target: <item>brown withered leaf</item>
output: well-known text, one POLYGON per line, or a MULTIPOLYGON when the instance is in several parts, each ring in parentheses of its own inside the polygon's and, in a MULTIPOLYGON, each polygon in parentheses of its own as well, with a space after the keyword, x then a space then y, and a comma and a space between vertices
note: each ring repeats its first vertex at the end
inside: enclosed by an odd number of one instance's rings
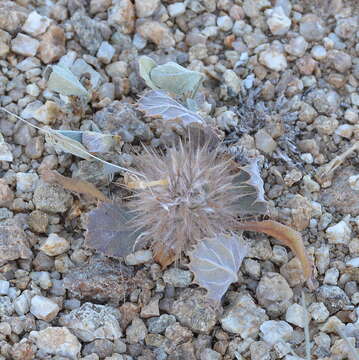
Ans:
POLYGON ((254 221, 244 222, 240 223, 236 226, 238 230, 251 231, 261 232, 271 236, 281 241, 285 245, 289 247, 299 259, 302 265, 304 275, 305 279, 309 280, 313 274, 313 265, 305 249, 302 238, 300 233, 289 227, 272 220, 267 220, 263 221, 254 221))
POLYGON ((160 264, 163 270, 164 269, 165 269, 176 260, 176 255, 175 251, 171 249, 169 250, 165 247, 164 247, 162 243, 158 242, 154 244, 152 248, 154 261, 160 264))
POLYGON ((101 201, 108 202, 111 200, 108 198, 92 184, 86 181, 74 178, 65 177, 54 170, 50 170, 46 169, 41 172, 41 178, 46 182, 52 184, 57 184, 70 191, 90 196, 95 198, 101 201))
POLYGON ((87 229, 85 240, 85 245, 90 248, 92 248, 107 256, 118 258, 119 257, 123 257, 133 252, 135 247, 139 232, 133 230, 130 225, 130 222, 133 216, 129 209, 118 203, 102 203, 100 206, 93 210, 88 214, 87 229))

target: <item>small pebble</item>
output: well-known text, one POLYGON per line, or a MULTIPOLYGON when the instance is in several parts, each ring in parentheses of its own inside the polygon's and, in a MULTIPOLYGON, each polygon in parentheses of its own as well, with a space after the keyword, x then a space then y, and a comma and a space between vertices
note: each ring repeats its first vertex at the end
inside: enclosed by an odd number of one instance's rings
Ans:
POLYGON ((359 266, 359 257, 355 257, 357 258, 353 258, 347 261, 346 264, 348 266, 354 267, 358 268, 359 266))
POLYGON ((233 21, 228 15, 224 15, 217 18, 217 25, 221 30, 226 32, 227 31, 231 30, 233 26, 233 21))
POLYGON ((260 53, 259 58, 259 62, 271 70, 276 71, 282 71, 286 69, 287 67, 287 62, 286 58, 282 53, 270 48, 270 49, 264 51, 260 53))
POLYGON ((56 256, 62 254, 67 251, 70 247, 70 246, 69 242, 65 239, 61 237, 56 234, 53 233, 49 235, 49 236, 45 241, 40 247, 40 250, 44 252, 46 255, 51 256, 56 256))
POLYGON ((269 17, 267 21, 268 26, 273 35, 280 36, 284 35, 287 33, 290 28, 291 24, 291 20, 286 15, 282 7, 280 6, 276 6, 271 12, 269 17))
POLYGON ((327 228, 326 232, 328 240, 329 243, 334 244, 348 244, 350 240, 351 236, 351 230, 350 226, 343 220, 338 223, 337 224, 327 228))
POLYGON ((333 285, 337 285, 337 283, 339 276, 339 270, 335 268, 330 268, 325 272, 325 276, 323 282, 325 284, 333 285))
POLYGON ((56 303, 49 299, 43 296, 37 295, 36 295, 31 299, 31 303, 30 312, 38 319, 46 321, 52 321, 57 315, 60 310, 60 308, 56 303))
POLYGON ((256 148, 266 153, 270 154, 276 149, 277 145, 276 143, 270 135, 264 129, 261 129, 255 134, 255 138, 256 148))
POLYGON ((173 18, 177 17, 185 13, 186 9, 186 4, 181 2, 178 2, 171 4, 167 7, 170 17, 173 18))
POLYGON ((0 280, 0 295, 8 295, 8 293, 10 285, 9 281, 4 280, 0 280))
POLYGON ((148 17, 152 16, 160 4, 160 0, 135 0, 136 14, 138 18, 141 18, 148 17))
POLYGON ((37 36, 44 33, 47 29, 51 22, 51 20, 45 16, 42 16, 35 11, 32 11, 29 15, 27 19, 22 28, 22 30, 32 36, 37 36))
POLYGON ((125 261, 127 265, 139 265, 148 262, 152 260, 152 252, 149 250, 140 250, 126 256, 125 261))
POLYGON ((18 33, 16 37, 11 41, 11 50, 15 53, 24 56, 28 57, 29 56, 35 56, 37 52, 39 45, 39 41, 27 35, 20 33, 18 33))
POLYGON ((136 317, 132 322, 130 326, 127 327, 126 334, 126 338, 129 344, 135 344, 145 339, 146 336, 148 331, 144 323, 140 318, 136 317))
POLYGON ((15 299, 13 305, 14 305, 14 309, 15 311, 19 316, 24 315, 30 311, 30 301, 29 297, 26 293, 22 293, 20 296, 15 299))
POLYGON ((110 64, 112 59, 115 54, 116 51, 114 47, 110 44, 108 42, 104 41, 105 42, 102 42, 99 48, 97 53, 97 57, 102 63, 106 64, 110 64))
POLYGON ((272 345, 282 341, 286 342, 290 340, 293 332, 293 328, 286 322, 282 321, 269 320, 264 322, 260 327, 261 332, 263 340, 269 344, 272 345))
POLYGON ((324 60, 326 58, 327 54, 327 50, 323 46, 319 45, 315 45, 311 50, 311 54, 314 59, 320 61, 324 60))
POLYGON ((33 116, 36 120, 42 123, 47 125, 51 124, 59 119, 61 115, 61 110, 60 106, 53 101, 48 100, 45 104, 36 109, 33 116))
MULTIPOLYGON (((305 314, 305 310, 301 305, 297 304, 293 304, 288 307, 285 318, 285 320, 289 323, 299 327, 304 328, 306 324, 305 314)), ((309 322, 309 319, 306 321, 309 322)))
POLYGON ((354 128, 352 125, 346 124, 341 124, 343 125, 339 125, 335 131, 335 135, 336 134, 344 138, 349 139, 350 139, 353 133, 354 128))
POLYGON ((299 27, 300 34, 304 36, 306 40, 313 41, 317 41, 321 40, 324 36, 326 31, 325 26, 321 18, 313 14, 306 14, 301 18, 300 23, 300 29, 299 27))
POLYGON ((176 268, 171 268, 173 269, 166 270, 163 275, 163 280, 167 283, 168 283, 175 287, 186 287, 190 285, 192 281, 192 273, 189 271, 184 270, 176 268))
POLYGON ((345 120, 352 124, 357 124, 359 121, 359 113, 353 109, 348 109, 345 111, 344 118, 345 120))
POLYGON ((34 341, 38 349, 43 353, 57 356, 58 358, 75 360, 79 358, 81 348, 81 344, 75 336, 65 327, 48 327, 40 331, 32 331, 30 334, 30 339, 34 341))
POLYGON ((16 176, 16 188, 17 192, 31 192, 35 190, 39 177, 36 173, 17 173, 16 176))
POLYGON ((223 75, 223 77, 224 81, 228 88, 232 90, 235 94, 239 94, 241 90, 241 86, 242 82, 235 72, 232 70, 226 70, 223 75))
POLYGON ((327 319, 329 316, 329 312, 325 306, 322 302, 318 302, 320 303, 313 303, 309 305, 308 310, 311 315, 312 318, 315 322, 322 323, 327 320, 327 319))
POLYGON ((287 45, 285 47, 286 52, 287 52, 292 55, 298 57, 300 57, 304 55, 308 47, 308 43, 307 42, 303 36, 298 36, 296 37, 291 39, 287 45))

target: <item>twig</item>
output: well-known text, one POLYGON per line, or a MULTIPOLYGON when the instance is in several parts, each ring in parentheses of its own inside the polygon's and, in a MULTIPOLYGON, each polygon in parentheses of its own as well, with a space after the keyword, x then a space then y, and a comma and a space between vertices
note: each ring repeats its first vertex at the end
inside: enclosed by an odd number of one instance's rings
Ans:
POLYGON ((350 147, 350 148, 340 155, 337 156, 328 163, 320 167, 317 172, 316 177, 317 181, 321 184, 323 184, 329 181, 333 175, 334 171, 344 162, 346 158, 352 154, 355 151, 359 150, 359 141, 355 143, 350 147))

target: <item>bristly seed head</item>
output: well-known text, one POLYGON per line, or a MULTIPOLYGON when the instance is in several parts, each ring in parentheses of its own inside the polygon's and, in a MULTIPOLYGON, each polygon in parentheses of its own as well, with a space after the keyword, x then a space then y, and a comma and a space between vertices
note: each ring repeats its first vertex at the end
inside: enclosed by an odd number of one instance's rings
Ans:
POLYGON ((231 161, 220 158, 217 150, 210 151, 208 145, 200 147, 190 140, 186 143, 181 143, 167 150, 166 154, 160 155, 151 150, 147 149, 145 155, 140 156, 138 169, 148 182, 167 179, 168 186, 149 186, 138 190, 129 205, 135 212, 134 226, 142 230, 142 241, 148 242, 152 245, 159 244, 166 250, 174 252, 178 258, 183 250, 187 250, 192 245, 204 238, 207 238, 231 229, 231 225, 236 222, 235 204, 240 197, 240 193, 234 184, 233 180, 235 176, 232 171, 231 161))

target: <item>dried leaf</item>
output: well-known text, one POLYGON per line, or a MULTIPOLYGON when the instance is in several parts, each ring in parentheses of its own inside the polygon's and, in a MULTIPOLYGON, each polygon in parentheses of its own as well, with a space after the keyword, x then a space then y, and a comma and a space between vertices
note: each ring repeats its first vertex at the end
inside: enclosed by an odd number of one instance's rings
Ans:
POLYGON ((87 160, 92 159, 88 151, 79 141, 75 140, 67 135, 62 135, 61 131, 50 129, 52 128, 47 128, 46 130, 45 137, 46 141, 53 146, 59 151, 67 152, 87 160))
POLYGON ((174 62, 169 62, 162 65, 158 65, 150 58, 146 56, 140 56, 139 63, 140 74, 148 86, 155 90, 163 90, 168 91, 177 95, 187 95, 193 98, 203 81, 204 77, 201 73, 187 69, 174 62))
POLYGON ((301 262, 305 279, 309 279, 312 275, 313 271, 313 265, 305 249, 302 238, 299 232, 296 231, 289 227, 279 223, 275 221, 268 220, 264 221, 243 222, 237 225, 237 230, 251 231, 262 232, 275 238, 281 241, 285 245, 291 248, 291 249, 301 262))
POLYGON ((195 274, 195 281, 201 286, 207 289, 207 297, 218 303, 227 290, 231 283, 235 282, 239 279, 237 274, 243 260, 247 253, 247 248, 240 237, 232 235, 230 236, 222 234, 215 237, 202 240, 197 245, 194 250, 189 253, 190 259, 189 269, 195 274))
POLYGON ((239 215, 244 215, 265 214, 267 211, 267 203, 264 198, 264 183, 260 175, 257 163, 257 159, 253 159, 249 164, 245 166, 240 168, 241 169, 237 176, 233 179, 236 186, 236 191, 240 191, 241 195, 238 201, 234 204, 234 208, 239 215))
POLYGON ((160 264, 163 270, 164 269, 165 269, 176 260, 176 253, 174 250, 170 249, 169 250, 165 247, 164 247, 162 243, 158 242, 154 244, 152 248, 154 261, 160 264))
POLYGON ((60 132, 47 127, 42 128, 37 126, 15 114, 5 108, 0 107, 0 111, 1 110, 21 121, 45 134, 46 140, 50 142, 50 144, 57 146, 63 151, 68 152, 72 154, 83 158, 87 160, 94 159, 104 164, 104 169, 106 166, 106 173, 113 174, 114 172, 123 171, 136 175, 142 176, 136 172, 114 164, 112 164, 88 152, 80 142, 62 134, 60 133, 65 130, 61 130, 60 132))
POLYGON ((123 257, 133 252, 139 233, 134 231, 129 225, 133 215, 127 208, 117 203, 104 203, 90 212, 88 216, 87 230, 85 238, 85 245, 98 251, 107 256, 114 257, 123 257))
POLYGON ((179 122, 183 126, 187 126, 190 124, 196 123, 204 125, 205 123, 203 119, 198 115, 195 112, 191 111, 170 97, 165 93, 161 91, 148 91, 138 102, 138 106, 139 110, 144 112, 146 116, 153 117, 158 117, 162 118, 166 121, 175 121, 179 122))
POLYGON ((109 152, 116 143, 119 142, 120 136, 116 135, 108 134, 104 134, 100 132, 94 131, 84 131, 62 130, 53 130, 58 134, 63 135, 69 138, 74 141, 76 141, 85 147, 88 152, 96 152, 101 153, 105 152, 105 153, 109 152))
POLYGON ((71 95, 78 96, 90 96, 86 89, 76 77, 69 69, 62 66, 56 65, 49 66, 49 67, 45 76, 49 76, 48 79, 47 86, 50 91, 56 92, 62 95, 71 96, 71 95), (48 75, 49 70, 52 72, 48 75))
POLYGON ((74 192, 87 195, 95 198, 101 201, 109 202, 111 200, 108 198, 92 184, 86 181, 78 179, 66 177, 60 174, 56 171, 49 170, 45 170, 40 174, 43 180, 48 183, 55 184, 59 185, 68 190, 74 192))

